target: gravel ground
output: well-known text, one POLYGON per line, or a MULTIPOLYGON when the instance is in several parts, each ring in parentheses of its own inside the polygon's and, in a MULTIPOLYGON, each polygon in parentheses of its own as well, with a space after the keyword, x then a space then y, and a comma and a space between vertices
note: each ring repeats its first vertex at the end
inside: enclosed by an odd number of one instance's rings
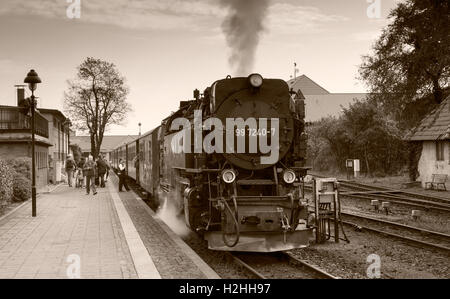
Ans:
MULTIPOLYGON (((419 248, 399 240, 368 232, 360 232, 345 226, 346 233, 350 240, 350 245, 343 242, 338 244, 330 243, 323 245, 315 245, 305 250, 295 250, 295 254, 308 260, 309 259, 332 274, 345 278, 367 278, 367 271, 369 264, 366 259, 372 254, 377 254, 381 259, 381 278, 450 278, 450 261, 447 254, 431 249, 419 248)), ((411 209, 400 206, 393 206, 389 216, 375 212, 368 201, 349 198, 341 198, 343 211, 348 212, 362 214, 375 218, 396 222, 445 233, 450 233, 450 221, 448 214, 436 212, 426 212, 417 223, 411 219, 411 209)))
POLYGON ((367 278, 367 270, 370 264, 366 261, 370 255, 375 254, 381 258, 381 278, 412 279, 425 278, 439 278, 446 279, 450 278, 450 261, 447 255, 441 252, 430 249, 418 248, 398 240, 368 232, 361 232, 350 229, 346 226, 346 232, 351 242, 348 244, 342 241, 337 244, 333 243, 329 243, 322 245, 316 245, 310 248, 301 250, 294 250, 292 253, 299 257, 313 262, 330 273, 343 278, 367 278))
POLYGON ((235 255, 265 277, 269 279, 317 279, 322 277, 315 272, 301 265, 297 265, 288 261, 287 258, 275 253, 236 253, 235 255))
POLYGON ((228 254, 224 252, 216 251, 209 250, 207 246, 207 242, 194 233, 192 233, 188 236, 183 238, 183 239, 204 261, 223 279, 255 279, 252 275, 248 273, 248 271, 237 265, 233 262, 228 254))
POLYGON ((363 214, 372 217, 400 223, 434 231, 450 234, 450 218, 448 213, 435 211, 423 211, 422 217, 416 221, 411 218, 412 208, 393 204, 388 215, 381 213, 376 213, 374 209, 370 204, 370 201, 363 200, 346 197, 341 197, 341 200, 343 211, 363 214))
MULTIPOLYGON (((435 236, 430 234, 427 234, 421 231, 417 231, 399 227, 392 225, 375 221, 360 218, 347 215, 342 215, 344 221, 349 221, 349 222, 360 226, 372 228, 377 229, 382 231, 396 234, 418 240, 442 246, 450 249, 450 239, 439 236, 435 236)), ((366 216, 365 214, 361 216, 366 216)), ((379 217, 375 219, 380 219, 379 217)))

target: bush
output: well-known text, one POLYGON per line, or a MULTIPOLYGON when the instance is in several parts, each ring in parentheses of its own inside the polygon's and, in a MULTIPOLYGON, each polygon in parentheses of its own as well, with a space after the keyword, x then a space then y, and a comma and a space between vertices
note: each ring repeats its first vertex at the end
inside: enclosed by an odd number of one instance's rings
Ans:
POLYGON ((407 153, 408 146, 402 139, 403 134, 395 121, 380 111, 375 103, 364 101, 356 101, 347 108, 343 108, 343 113, 339 118, 327 117, 315 123, 307 128, 310 137, 308 141, 308 153, 309 163, 315 170, 326 171, 338 170, 342 172, 346 172, 345 163, 346 159, 359 159, 361 163, 361 172, 370 176, 375 175, 383 176, 399 173, 407 164, 407 153))
POLYGON ((14 177, 13 188, 14 201, 18 202, 19 201, 25 201, 31 198, 31 180, 26 177, 20 174, 16 173, 14 177))
POLYGON ((13 169, 9 165, 8 163, 2 160, 0 160, 0 207, 7 205, 12 199, 13 195, 13 181, 15 173, 13 169))
POLYGON ((8 163, 17 174, 22 176, 28 179, 29 180, 31 180, 31 158, 16 158, 18 159, 13 159, 8 161, 8 163))

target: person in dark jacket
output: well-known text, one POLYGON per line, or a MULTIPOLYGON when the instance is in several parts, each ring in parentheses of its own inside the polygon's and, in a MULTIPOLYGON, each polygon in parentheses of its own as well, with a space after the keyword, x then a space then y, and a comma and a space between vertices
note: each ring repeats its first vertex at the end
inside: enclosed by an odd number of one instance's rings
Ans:
POLYGON ((119 192, 122 192, 123 185, 128 192, 130 190, 126 182, 126 169, 124 161, 121 159, 120 158, 119 165, 119 192))
POLYGON ((73 159, 72 155, 68 155, 65 168, 67 176, 69 187, 72 187, 72 183, 74 175, 74 173, 76 169, 76 164, 74 160, 73 159))
POLYGON ((105 177, 105 182, 108 182, 109 174, 109 173, 111 169, 111 165, 112 163, 105 159, 104 160, 107 166, 107 171, 105 177))
POLYGON ((105 175, 108 169, 108 167, 104 159, 100 156, 97 162, 98 175, 99 177, 100 183, 100 187, 103 188, 105 187, 105 175))
POLYGON ((95 177, 97 170, 96 164, 91 155, 89 157, 84 166, 83 169, 86 176, 86 193, 88 196, 90 192, 90 188, 92 188, 93 194, 93 196, 97 194, 95 182, 95 177))

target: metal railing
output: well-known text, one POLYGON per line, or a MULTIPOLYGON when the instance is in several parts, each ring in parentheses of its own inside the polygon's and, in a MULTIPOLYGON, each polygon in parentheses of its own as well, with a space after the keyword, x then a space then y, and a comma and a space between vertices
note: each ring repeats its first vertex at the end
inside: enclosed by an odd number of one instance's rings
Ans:
MULTIPOLYGON (((14 131, 31 132, 31 116, 28 115, 28 109, 19 107, 12 107, 2 106, 0 109, 0 132, 16 132, 14 131)), ((35 113, 35 134, 47 138, 49 137, 48 123, 47 119, 38 113, 35 113)))

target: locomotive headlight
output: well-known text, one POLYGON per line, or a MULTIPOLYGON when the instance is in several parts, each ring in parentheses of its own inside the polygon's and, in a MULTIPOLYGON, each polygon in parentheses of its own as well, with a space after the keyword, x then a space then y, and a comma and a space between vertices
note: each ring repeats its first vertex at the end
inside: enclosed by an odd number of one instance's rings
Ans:
POLYGON ((251 85, 255 88, 258 88, 262 86, 263 82, 263 77, 259 74, 253 74, 249 76, 249 81, 251 85))
POLYGON ((233 183, 236 179, 236 174, 234 170, 224 170, 222 173, 222 178, 225 183, 229 184, 233 183))
POLYGON ((284 179, 285 183, 290 184, 294 183, 296 179, 296 175, 294 171, 290 170, 285 170, 283 173, 283 181, 284 179))

